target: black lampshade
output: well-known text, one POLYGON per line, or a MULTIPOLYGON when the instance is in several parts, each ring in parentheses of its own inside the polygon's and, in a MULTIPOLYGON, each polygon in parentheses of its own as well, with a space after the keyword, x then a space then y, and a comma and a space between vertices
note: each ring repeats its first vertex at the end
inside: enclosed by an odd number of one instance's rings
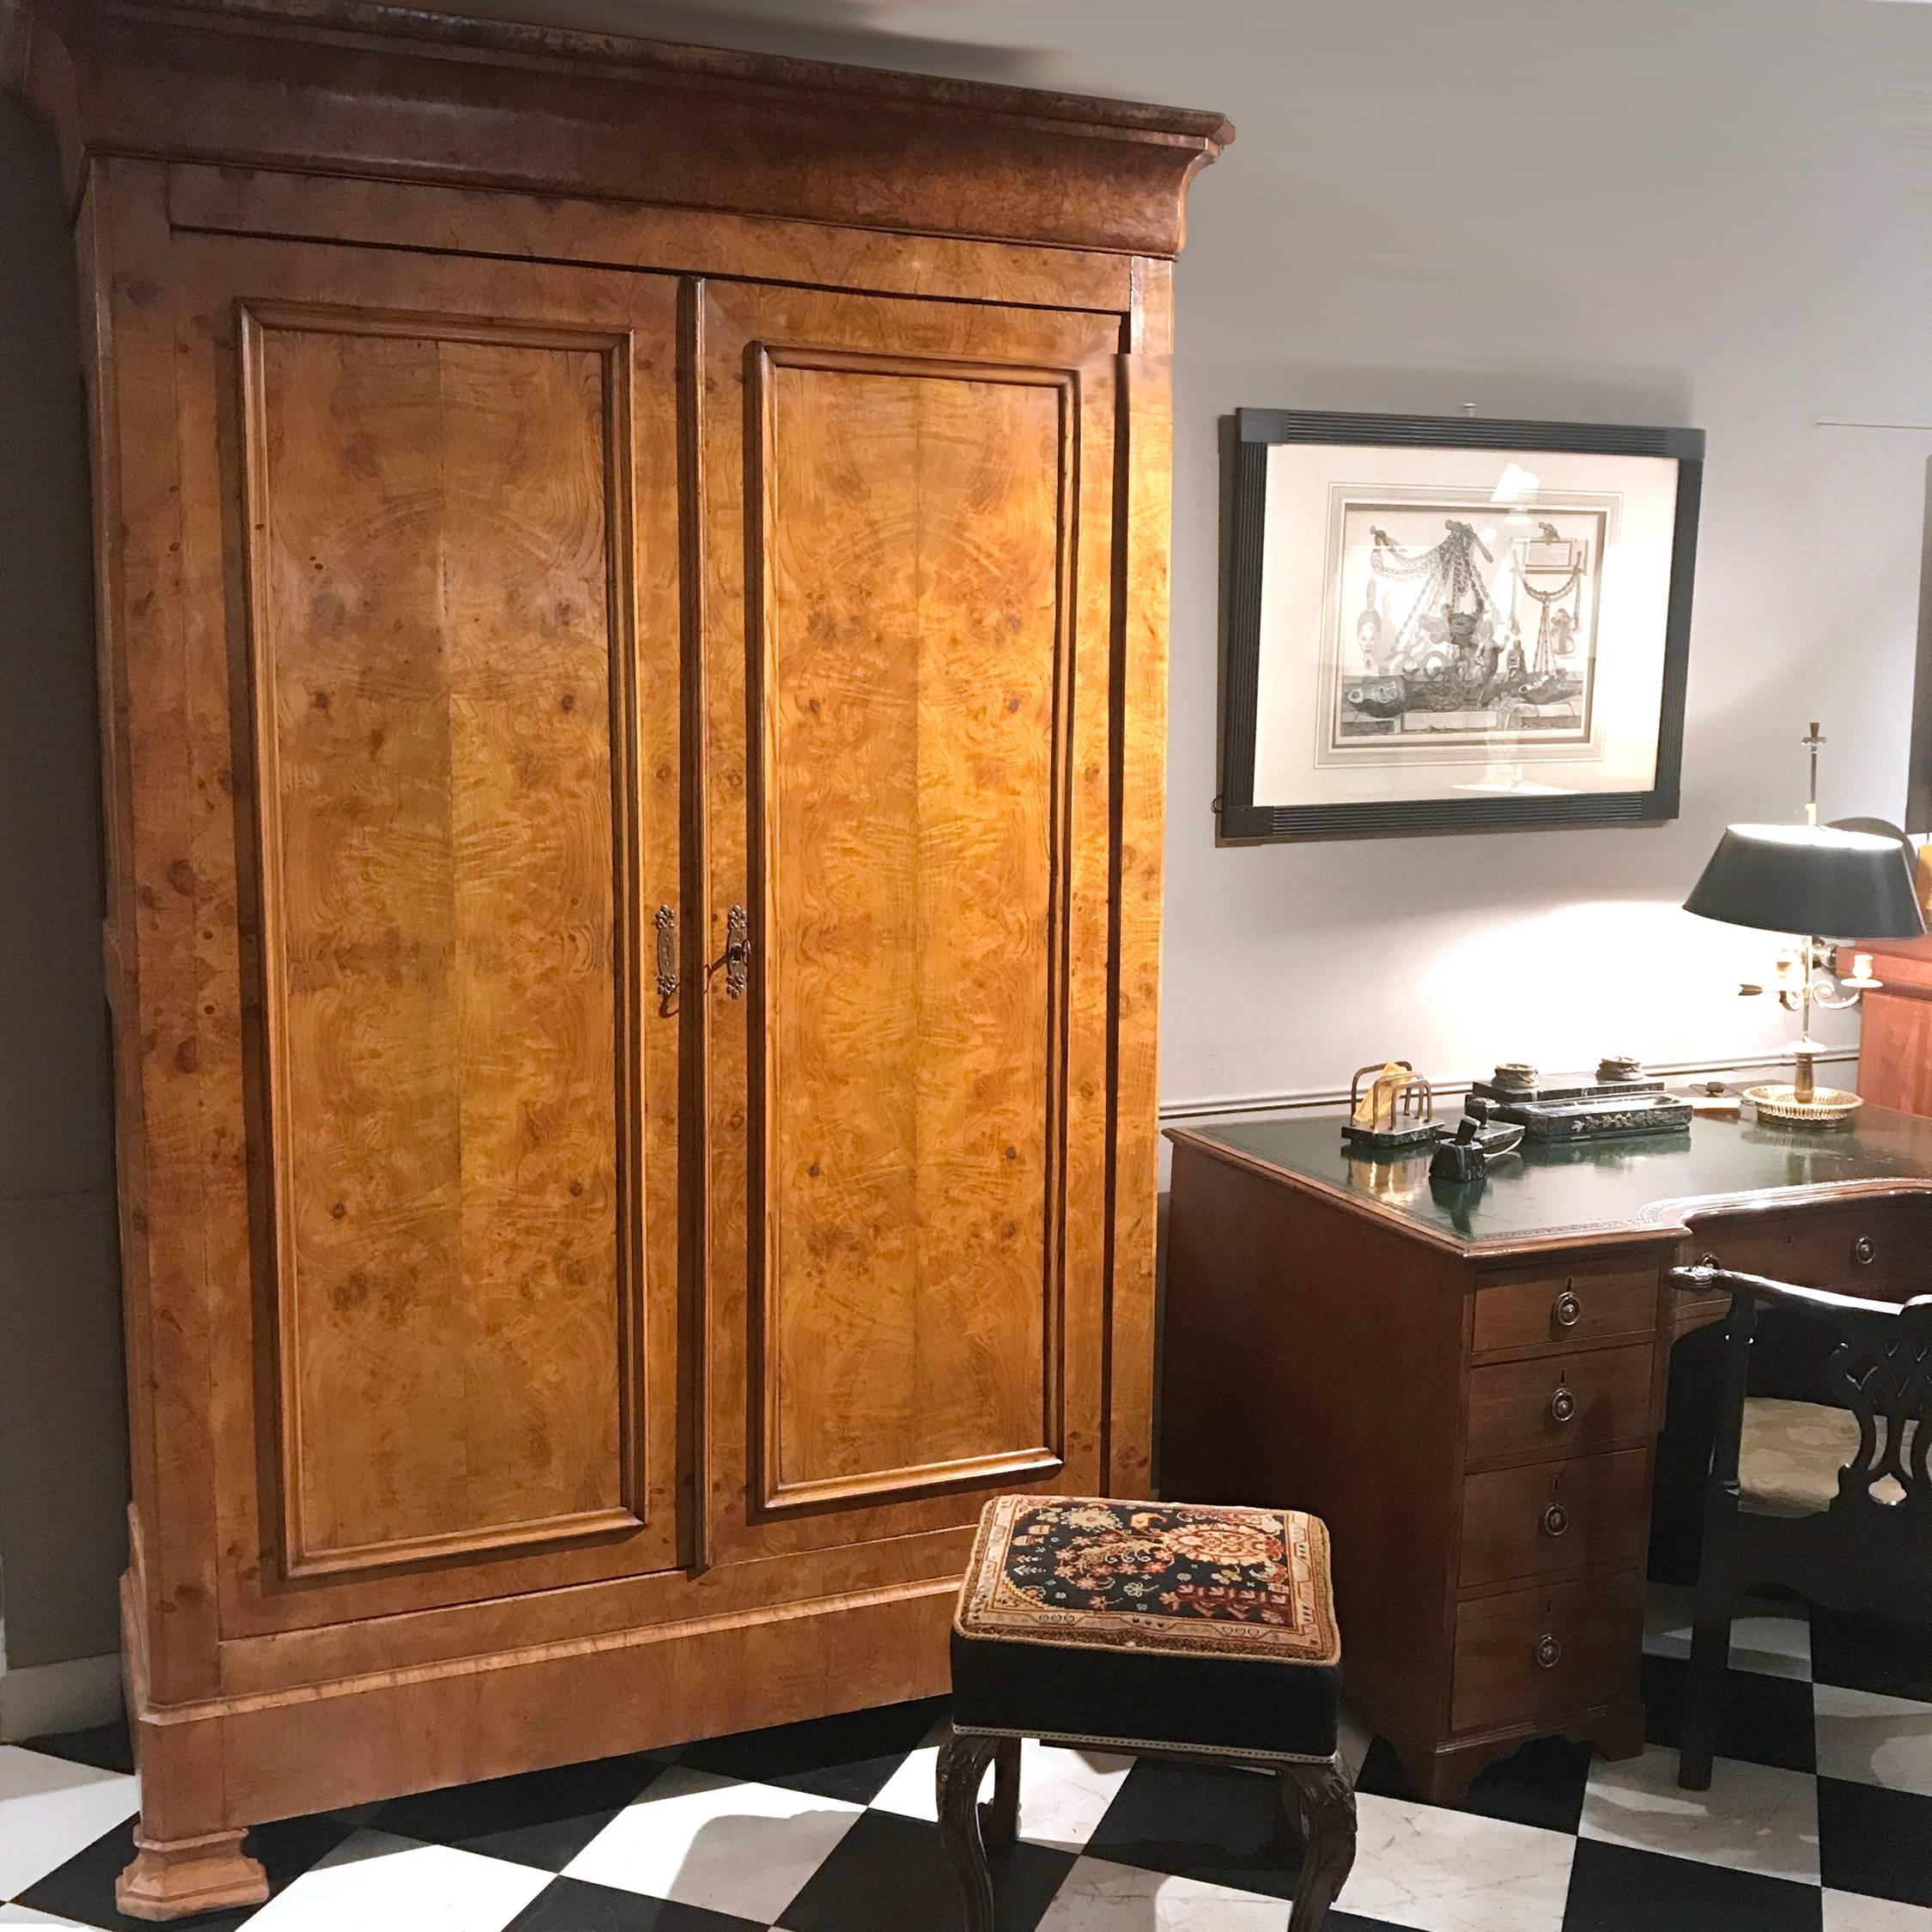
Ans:
POLYGON ((1918 937, 1925 931, 1905 848, 1892 837, 1815 825, 1736 824, 1728 828, 1684 906, 1692 913, 1726 922, 1797 935, 1855 939, 1918 937))

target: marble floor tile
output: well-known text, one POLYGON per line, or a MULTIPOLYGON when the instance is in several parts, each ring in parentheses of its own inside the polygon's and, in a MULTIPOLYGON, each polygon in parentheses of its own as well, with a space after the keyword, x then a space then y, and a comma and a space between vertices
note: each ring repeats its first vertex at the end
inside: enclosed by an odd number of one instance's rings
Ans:
POLYGON ((1563 1932, 1821 1932, 1820 1887, 1756 1872, 1583 1838, 1577 1842, 1563 1932))
POLYGON ((1421 1932, 1560 1932, 1575 1840, 1563 1833, 1395 1798, 1364 1795, 1358 1799, 1358 1850, 1354 1868, 1336 1903, 1345 1911, 1421 1932))
MULTIPOLYGON (((962 1923, 959 1886, 937 1826, 874 1809, 859 1818, 783 1912, 779 1932, 955 1932, 962 1923)), ((999 1932, 1034 1932, 1075 1863, 1075 1855, 1023 1841, 999 1854, 993 1865, 999 1932)), ((683 1926, 667 1925, 663 1932, 686 1932, 683 1926)))
MULTIPOLYGON (((1044 1745, 1030 1739, 1022 1741, 1020 1836, 1027 1841, 1077 1850, 1086 1844, 1132 1768, 1133 1759, 1125 1755, 1044 1745)), ((935 1776, 938 1747, 935 1741, 915 1750, 872 1801, 872 1807, 931 1822, 937 1819, 935 1776)))
POLYGON ((1816 1782, 1822 1883, 1832 1889, 1932 1907, 1932 1796, 1822 1775, 1816 1782))
POLYGON ((1709 1791, 1682 1790, 1677 1784, 1678 1753, 1668 1747, 1650 1746, 1637 1759, 1594 1765, 1578 1827, 1583 1837, 1815 1885, 1819 1880, 1816 1780, 1807 1773, 1718 1758, 1709 1791))
MULTIPOLYGON (((1595 1752, 1590 1745, 1559 1739, 1536 1740, 1482 1768, 1453 1809, 1574 1835, 1595 1752)), ((1357 1793, 1405 1799, 1413 1795, 1407 1777, 1388 1741, 1377 1739, 1356 1777, 1357 1793)))
POLYGON ((770 1932, 762 1923, 674 1902, 656 1899, 558 1876, 505 1932, 770 1932))
POLYGON ((416 1842, 447 1844, 487 1856, 559 1872, 627 1804, 635 1801, 664 1769, 662 1761, 636 1753, 416 1794, 381 1806, 368 1821, 374 1829, 416 1842))
POLYGON ((566 1875, 589 1882, 703 1907, 774 1924, 863 1812, 862 1807, 791 1789, 735 1782, 679 1765, 671 1767, 636 1801, 620 1813, 566 1868, 566 1875))
POLYGON ((1822 1932, 1932 1932, 1932 1908, 1827 1888, 1822 1894, 1822 1932))
MULTIPOLYGON (((1733 1668, 1789 1678, 1808 1679, 1812 1674, 1810 1624, 1799 1605, 1749 1599, 1732 1624, 1730 1661, 1733 1668)), ((1652 1583, 1647 1595, 1644 1649, 1655 1656, 1686 1658, 1689 1656, 1694 1597, 1690 1589, 1652 1583)))
POLYGON ((131 1777, 14 1746, 0 1746, 0 1899, 12 1899, 138 1810, 138 1782, 131 1777))
POLYGON ((1101 1860, 1183 1876, 1202 1883, 1285 1899, 1291 1895, 1300 1858, 1297 1837, 1290 1826, 1276 1779, 1237 1767, 1142 1758, 1135 1763, 1084 1850, 1101 1860))
POLYGON ((1022 1744, 1019 1836, 1030 1842, 1077 1850, 1087 1844, 1132 1768, 1134 1759, 1126 1755, 1041 1745, 1029 1739, 1022 1744))
POLYGON ((927 1699, 860 1710, 690 1743, 678 1754, 679 1764, 714 1776, 786 1788, 851 1803, 867 1804, 899 1767, 906 1753, 922 1741, 945 1711, 945 1699, 927 1699))
POLYGON ((1037 1927, 1037 1932, 1285 1932, 1289 1907, 1285 1901, 1147 1869, 1084 1857, 1077 1862, 1037 1927))
POLYGON ((871 1801, 872 1807, 929 1822, 937 1822, 936 1770, 939 1746, 950 1734, 950 1724, 943 1716, 932 1725, 920 1745, 913 1750, 871 1801))
MULTIPOLYGON (((1715 1695, 1715 1749, 1721 1757, 1806 1772, 1817 1769, 1813 1685, 1809 1681, 1733 1668, 1723 1673, 1715 1695)), ((1690 1667, 1686 1660, 1648 1655, 1641 1659, 1640 1674, 1645 1712, 1645 1740, 1651 1745, 1678 1748, 1681 1739, 1683 1710, 1688 1697, 1690 1667)))
POLYGON ((1814 1609, 1812 1617, 1813 1677, 1817 1680, 1932 1704, 1932 1647, 1923 1622, 1910 1624, 1814 1609))
POLYGON ((545 1887, 550 1875, 541 1870, 440 1844, 420 1844, 366 1828, 354 1834, 246 1921, 258 1932, 500 1932, 545 1887))
POLYGON ((1813 1690, 1818 1771, 1824 1776, 1932 1796, 1932 1704, 1835 1686, 1818 1685, 1813 1690))

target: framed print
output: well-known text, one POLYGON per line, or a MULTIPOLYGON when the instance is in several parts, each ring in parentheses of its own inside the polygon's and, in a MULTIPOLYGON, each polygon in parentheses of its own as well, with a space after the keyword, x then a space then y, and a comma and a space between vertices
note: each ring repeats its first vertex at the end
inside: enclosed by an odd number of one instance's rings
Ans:
POLYGON ((1676 816, 1703 434, 1693 429, 1242 409, 1236 413, 1230 617, 1222 709, 1220 835, 1225 840, 1291 839, 1662 822, 1676 816))

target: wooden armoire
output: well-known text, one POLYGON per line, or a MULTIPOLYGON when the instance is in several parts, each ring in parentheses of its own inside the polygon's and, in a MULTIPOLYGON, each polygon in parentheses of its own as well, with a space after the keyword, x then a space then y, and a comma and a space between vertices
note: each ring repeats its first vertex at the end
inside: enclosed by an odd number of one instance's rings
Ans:
POLYGON ((262 1895, 244 1830, 278 1816, 939 1691, 954 1583, 985 1497, 1017 1487, 1144 1494, 1150 1478, 1157 981, 1169 527, 1170 278, 1188 179, 1230 136, 1220 117, 316 0, 0 0, 0 69, 58 131, 78 231, 92 420, 119 1164, 135 1494, 124 1618, 144 1804, 123 1909, 166 1918, 262 1895))

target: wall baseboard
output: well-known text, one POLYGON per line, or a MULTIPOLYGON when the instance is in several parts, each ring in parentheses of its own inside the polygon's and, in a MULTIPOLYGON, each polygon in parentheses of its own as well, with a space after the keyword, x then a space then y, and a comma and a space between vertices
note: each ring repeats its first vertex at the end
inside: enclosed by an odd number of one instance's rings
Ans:
MULTIPOLYGON (((1329 1111, 1346 1107, 1350 1097, 1347 1088, 1294 1090, 1166 1103, 1158 1110, 1163 1124, 1210 1118, 1305 1111, 1329 1111)), ((1789 1066, 1791 1055, 1786 1052, 1769 1050, 1719 1060, 1645 1063, 1648 1072, 1668 1080, 1760 1075, 1766 1070, 1789 1066)), ((1486 1078, 1486 1073, 1458 1079, 1432 1082, 1433 1091, 1439 1098, 1466 1095, 1475 1078, 1486 1078)), ((1859 1054, 1856 1044, 1831 1048, 1817 1056, 1819 1065, 1855 1065, 1859 1054)))
POLYGON ((118 1653, 42 1665, 0 1669, 0 1744, 95 1727, 115 1721, 124 1710, 122 1659, 118 1653))

